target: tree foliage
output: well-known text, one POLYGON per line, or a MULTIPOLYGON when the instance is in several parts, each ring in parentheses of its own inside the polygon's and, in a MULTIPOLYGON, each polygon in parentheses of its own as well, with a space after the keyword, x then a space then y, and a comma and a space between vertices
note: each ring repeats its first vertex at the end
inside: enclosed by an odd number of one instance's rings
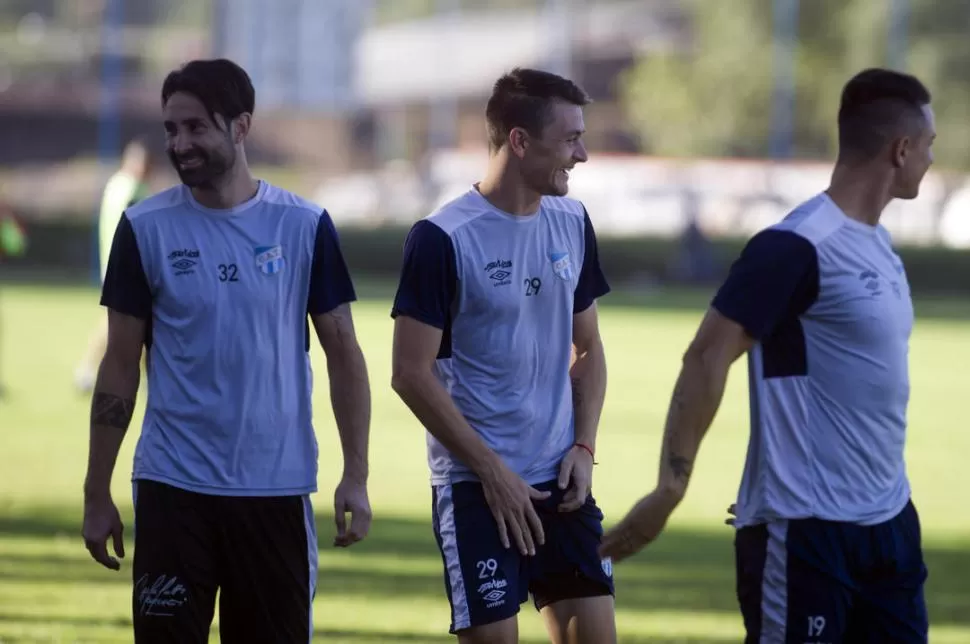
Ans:
MULTIPOLYGON (((774 88, 772 0, 687 0, 684 4, 690 22, 688 48, 643 58, 623 77, 622 94, 626 108, 646 152, 668 156, 728 156, 759 157, 768 156, 774 88)), ((801 0, 795 66, 796 95, 792 137, 795 157, 833 159, 837 147, 835 120, 842 86, 853 74, 868 66, 890 66, 890 47, 905 46, 906 70, 918 75, 932 90, 938 121, 937 161, 942 166, 967 168, 970 161, 970 0, 910 0, 905 41, 890 41, 889 0, 801 0)))

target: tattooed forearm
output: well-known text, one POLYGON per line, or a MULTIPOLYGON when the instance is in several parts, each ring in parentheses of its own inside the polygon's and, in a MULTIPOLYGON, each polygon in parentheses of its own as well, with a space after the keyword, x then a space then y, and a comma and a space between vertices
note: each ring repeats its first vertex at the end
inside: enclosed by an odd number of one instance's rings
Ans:
POLYGON ((96 392, 93 397, 91 415, 91 426, 100 425, 123 430, 127 430, 133 416, 135 401, 111 394, 96 392))
POLYGON ((571 378, 572 396, 572 400, 574 409, 578 409, 582 404, 582 393, 580 387, 580 382, 579 378, 575 377, 571 378))

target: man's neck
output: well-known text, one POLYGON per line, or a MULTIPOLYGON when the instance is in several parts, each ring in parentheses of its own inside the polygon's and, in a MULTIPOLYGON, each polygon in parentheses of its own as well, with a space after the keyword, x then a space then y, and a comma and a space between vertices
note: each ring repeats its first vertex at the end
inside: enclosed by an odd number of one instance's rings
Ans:
POLYGON ((840 165, 836 165, 830 185, 826 192, 831 199, 849 218, 871 226, 877 226, 885 207, 892 201, 889 180, 877 177, 863 168, 840 165))
POLYGON ((489 165, 486 175, 476 186, 480 194, 495 207, 509 214, 521 216, 526 216, 534 214, 538 211, 541 199, 541 195, 527 186, 519 175, 497 158, 493 158, 489 165))
POLYGON ((198 187, 192 189, 192 193, 197 202, 208 208, 215 209, 231 209, 253 198, 259 190, 259 184, 247 167, 231 171, 221 180, 208 187, 198 187))

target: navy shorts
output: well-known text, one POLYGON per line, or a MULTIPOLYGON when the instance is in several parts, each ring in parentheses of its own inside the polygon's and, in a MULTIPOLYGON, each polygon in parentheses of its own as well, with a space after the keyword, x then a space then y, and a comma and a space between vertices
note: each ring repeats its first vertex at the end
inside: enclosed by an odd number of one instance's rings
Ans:
POLYGON ((881 524, 867 526, 814 519, 779 521, 739 529, 736 536, 737 593, 747 633, 746 642, 794 643, 807 644, 924 643, 928 641, 928 618, 924 595, 927 572, 922 555, 920 522, 915 508, 910 501, 897 516, 881 524))
POLYGON ((565 599, 613 595, 612 565, 609 560, 601 560, 597 552, 603 532, 603 515, 591 494, 580 509, 570 513, 560 513, 557 508, 565 493, 554 480, 533 486, 538 490, 552 492, 549 498, 534 503, 545 533, 545 544, 537 547, 535 556, 523 556, 515 545, 507 549, 501 544, 495 520, 486 502, 482 486, 474 481, 433 487, 433 527, 444 564, 444 582, 452 613, 451 633, 500 621, 515 616, 531 592, 537 609, 565 599))

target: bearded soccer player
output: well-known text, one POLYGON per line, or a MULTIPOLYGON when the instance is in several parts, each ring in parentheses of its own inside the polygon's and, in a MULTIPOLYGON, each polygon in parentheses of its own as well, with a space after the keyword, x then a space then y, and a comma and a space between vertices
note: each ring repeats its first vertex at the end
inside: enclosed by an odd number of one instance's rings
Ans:
POLYGON ((167 76, 161 94, 168 153, 183 183, 131 206, 120 220, 111 249, 102 296, 109 320, 108 344, 94 391, 88 469, 84 490, 84 539, 93 559, 117 571, 118 560, 108 555, 106 542, 111 539, 116 554, 123 557, 122 524, 109 489, 113 467, 134 408, 142 348, 150 351, 147 406, 134 460, 133 487, 135 517, 133 615, 135 642, 206 643, 219 590, 220 637, 229 642, 310 641, 317 568, 317 539, 310 496, 317 488, 317 447, 311 409, 310 319, 327 358, 331 400, 343 448, 344 472, 335 494, 337 546, 348 546, 366 536, 371 518, 367 492, 370 397, 365 361, 357 342, 350 309, 355 294, 329 214, 295 195, 251 176, 244 145, 252 123, 255 94, 246 71, 223 59, 191 62, 167 76), (345 513, 353 515, 348 530, 345 513))

